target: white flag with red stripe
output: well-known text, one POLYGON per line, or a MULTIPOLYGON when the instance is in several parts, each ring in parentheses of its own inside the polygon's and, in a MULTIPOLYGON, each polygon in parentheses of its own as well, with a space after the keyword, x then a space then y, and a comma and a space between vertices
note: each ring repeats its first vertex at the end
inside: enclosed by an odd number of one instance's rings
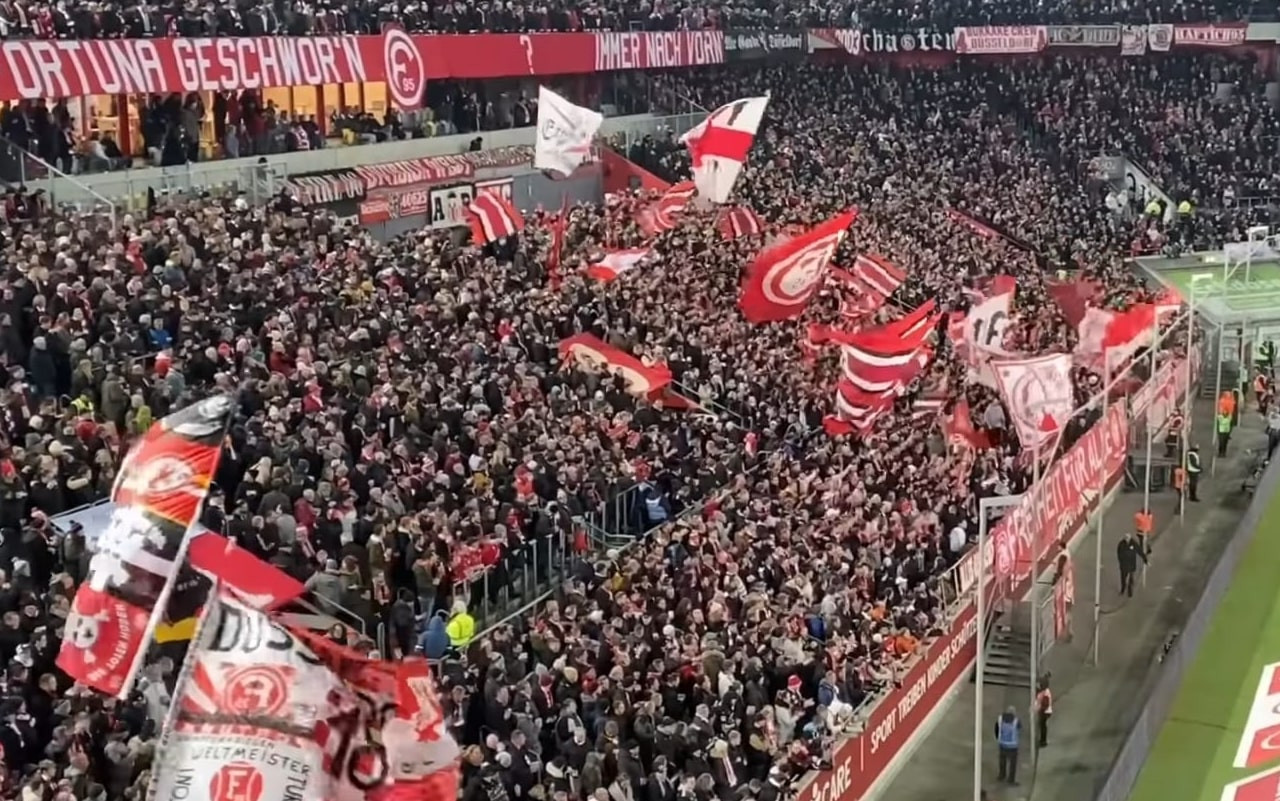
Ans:
POLYGON ((605 256, 588 267, 586 271, 587 276, 599 280, 606 282, 614 280, 621 274, 634 268, 650 254, 650 248, 634 248, 607 252, 605 256))
POLYGON ((523 218, 510 202, 496 193, 483 193, 476 197, 467 209, 474 244, 478 246, 499 240, 514 235, 523 229, 525 224, 523 218))
POLYGON ((761 234, 763 230, 763 224, 758 215, 750 207, 738 206, 724 208, 720 213, 717 225, 724 239, 731 239, 744 236, 752 236, 761 234))
POLYGON ((744 98, 725 105, 712 112, 707 119, 683 135, 680 140, 689 148, 694 179, 700 194, 715 203, 726 203, 746 160, 770 98, 766 96, 744 98))
POLYGON ((1052 354, 1036 358, 996 361, 991 363, 999 389, 1024 449, 1043 451, 1067 424, 1075 407, 1073 385, 1071 376, 1072 360, 1069 354, 1052 354))

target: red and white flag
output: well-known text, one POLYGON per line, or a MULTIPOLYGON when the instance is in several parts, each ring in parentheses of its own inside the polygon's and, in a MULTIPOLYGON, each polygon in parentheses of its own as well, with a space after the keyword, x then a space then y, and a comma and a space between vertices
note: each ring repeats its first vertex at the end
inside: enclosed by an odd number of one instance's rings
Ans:
POLYGON ((484 193, 477 196, 467 208, 467 215, 470 225, 474 244, 478 246, 493 242, 516 234, 523 229, 525 224, 523 218, 510 202, 496 193, 484 193))
POLYGON ((744 98, 722 106, 711 113, 707 119, 680 137, 690 151, 694 180, 700 195, 715 203, 726 203, 746 160, 770 98, 766 96, 744 98))
POLYGON ((565 366, 608 375, 621 375, 629 393, 636 396, 653 397, 671 383, 673 375, 665 363, 650 365, 633 355, 607 344, 592 334, 582 333, 561 340, 558 346, 558 352, 565 366))
POLYGON ((846 381, 868 393, 901 392, 919 375, 932 354, 924 342, 929 331, 923 330, 910 339, 887 333, 882 329, 856 333, 845 338, 842 347, 842 370, 846 381))
POLYGON ((802 314, 811 298, 822 286, 830 260, 859 212, 852 209, 805 233, 760 253, 750 268, 739 303, 746 319, 754 324, 795 318, 802 314))
POLYGON ((905 316, 884 326, 885 332, 907 339, 913 339, 922 332, 928 333, 937 324, 938 316, 934 314, 936 307, 936 302, 931 299, 905 316))
POLYGON ((608 252, 598 261, 590 265, 585 272, 587 276, 601 281, 608 282, 613 280, 623 273, 633 269, 650 254, 651 248, 634 248, 608 252))
POLYGON ((857 279, 870 291, 874 292, 884 299, 889 298, 906 279, 906 273, 885 259, 874 255, 859 255, 856 259, 851 271, 852 275, 857 279))
POLYGON ((635 220, 647 237, 652 237, 676 227, 680 217, 692 201, 697 191, 696 186, 690 181, 684 181, 669 187, 658 200, 636 213, 635 220))
POLYGON ((761 234, 763 230, 763 224, 758 215, 750 207, 740 206, 733 206, 722 209, 717 224, 722 235, 726 240, 744 236, 753 236, 761 234))
POLYGON ((289 627, 224 595, 212 603, 186 659, 173 698, 174 709, 165 731, 165 752, 153 767, 153 797, 158 801, 181 801, 196 787, 201 797, 226 801, 265 801, 288 798, 340 801, 453 801, 457 798, 459 749, 451 737, 429 664, 423 658, 375 659, 305 630, 289 627))
POLYGON ((1066 354, 1052 354, 1035 358, 995 361, 991 363, 1004 403, 1011 417, 1023 448, 1029 451, 1044 451, 1064 428, 1075 409, 1071 357, 1066 354))

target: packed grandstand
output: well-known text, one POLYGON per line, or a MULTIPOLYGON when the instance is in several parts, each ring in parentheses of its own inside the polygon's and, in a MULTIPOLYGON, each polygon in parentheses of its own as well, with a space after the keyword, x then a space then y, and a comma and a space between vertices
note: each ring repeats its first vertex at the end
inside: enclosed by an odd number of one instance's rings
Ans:
MULTIPOLYGON (((483 138, 462 155, 295 175, 264 204, 214 193, 153 194, 131 211, 67 207, 14 182, 3 206, 0 340, 6 371, 0 468, 0 658, 4 659, 1 793, 25 801, 186 798, 165 752, 264 726, 262 681, 219 696, 211 653, 249 651, 254 619, 327 674, 406 700, 373 679, 358 653, 402 676, 423 657, 440 695, 414 690, 423 742, 447 735, 462 748, 458 794, 467 801, 775 798, 792 793, 854 801, 920 726, 935 683, 951 683, 973 659, 972 563, 978 498, 1021 493, 1059 459, 1111 464, 1123 454, 1126 409, 1089 404, 1107 385, 1105 349, 1141 360, 1173 299, 1144 284, 1124 261, 1132 255, 1214 249, 1272 221, 1280 129, 1267 90, 1277 36, 1255 45, 1245 24, 1249 3, 1156 4, 1141 14, 1105 4, 1080 9, 938 2, 923 7, 703 4, 502 4, 173 7, 0 3, 7 154, 83 172, 188 162, 208 137, 218 157, 315 149, 351 126, 359 143, 460 131, 483 138), (539 205, 455 180, 527 164, 528 148, 485 153, 483 134, 534 123, 541 109, 529 77, 547 72, 565 107, 611 105, 654 114, 732 108, 693 129, 597 140, 580 169, 608 192, 539 205), (321 124, 272 112, 242 79, 278 74, 308 84, 401 80, 393 37, 428 86, 405 83, 387 95, 414 119, 339 110, 321 124), (111 152, 71 147, 83 125, 58 97, 156 91, 140 141, 111 152), (1004 378, 1013 363, 1045 364, 1032 422, 1004 378), (191 562, 246 593, 215 604, 207 582, 180 565, 192 530, 191 562), (851 736, 891 745, 856 772, 842 756, 851 736), (486 64, 439 31, 498 36, 486 64), (142 470, 137 445, 181 454, 185 469, 142 470), (1125 190, 1100 175, 1118 158, 1141 169, 1125 190), (318 637, 282 594, 300 597, 330 627, 318 637), (60 524, 109 499, 117 517, 60 524), (747 99, 759 125, 725 138, 747 99), (388 229, 383 222, 422 211, 432 224, 388 229), (280 124, 308 146, 264 145, 280 124), (108 630, 133 650, 97 653, 108 630), (315 34, 305 47, 266 37, 315 34), (243 36, 228 48, 198 37, 243 36)), ((294 728, 292 747, 317 741, 337 792, 276 761, 251 781, 210 744, 186 750, 216 801, 281 797, 393 797, 394 772, 294 728)), ((1058 537, 1035 531, 1012 576, 1058 556, 1058 537)), ((1155 362, 1165 369, 1192 357, 1193 341, 1166 329, 1155 362)), ((1089 507, 1062 507, 1052 525, 1081 523, 1089 507)))

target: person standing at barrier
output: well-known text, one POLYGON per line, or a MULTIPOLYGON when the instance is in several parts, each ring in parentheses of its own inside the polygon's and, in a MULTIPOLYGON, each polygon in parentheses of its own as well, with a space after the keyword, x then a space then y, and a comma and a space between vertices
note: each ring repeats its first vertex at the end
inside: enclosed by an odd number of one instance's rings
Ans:
POLYGON ((1267 417, 1267 426, 1266 431, 1268 439, 1268 459, 1274 454, 1277 444, 1280 444, 1280 407, 1276 407, 1271 409, 1267 417))
POLYGON ((994 730, 999 752, 998 771, 998 779, 1009 784, 1017 784, 1016 778, 1019 743, 1022 725, 1017 715, 1014 707, 1010 706, 996 722, 994 730))
POLYGON ((1192 445, 1189 449, 1187 455, 1185 469, 1187 479, 1188 499, 1193 502, 1198 502, 1198 486, 1201 470, 1201 462, 1198 450, 1198 446, 1192 445))
POLYGON ((1047 748, 1048 732, 1048 723, 1053 714, 1052 694, 1049 685, 1050 674, 1046 673, 1038 682, 1038 689, 1035 702, 1037 748, 1042 749, 1047 748))
POLYGON ((1257 399, 1260 414, 1266 417, 1271 403, 1271 384, 1266 372, 1260 368, 1254 380, 1254 392, 1257 399))
POLYGON ((1127 531, 1117 545, 1117 555, 1120 572, 1120 594, 1131 598, 1133 594, 1133 579, 1137 569, 1139 561, 1145 563, 1147 558, 1142 545, 1127 531))
POLYGON ((1134 515, 1134 527, 1137 541, 1140 548, 1144 554, 1150 554, 1150 537, 1152 533, 1154 525, 1154 517, 1149 509, 1143 508, 1134 515))

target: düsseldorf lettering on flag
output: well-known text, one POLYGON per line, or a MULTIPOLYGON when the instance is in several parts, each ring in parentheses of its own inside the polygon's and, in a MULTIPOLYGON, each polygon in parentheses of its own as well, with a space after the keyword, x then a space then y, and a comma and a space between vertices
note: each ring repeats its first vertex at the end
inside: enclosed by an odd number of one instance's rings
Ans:
POLYGON ((622 273, 632 269, 650 254, 650 248, 634 248, 608 252, 598 261, 590 265, 586 271, 587 276, 605 282, 612 281, 622 273))
POLYGON ((523 229, 525 224, 523 218, 510 201, 496 193, 482 193, 477 196, 467 208, 467 215, 472 233, 473 243, 478 246, 499 240, 516 234, 523 229))
POLYGON ((658 200, 637 213, 636 221, 646 236, 652 237, 674 228, 680 216, 687 208, 697 191, 693 181, 683 181, 669 187, 658 200))
POLYGON ((801 315, 812 297, 822 286, 830 260, 858 214, 857 209, 851 209, 802 235, 759 253, 749 270, 739 304, 747 320, 753 323, 760 323, 791 319, 801 315))
POLYGON ((851 271, 853 276, 868 290, 874 292, 884 299, 890 298, 906 278, 905 273, 897 267, 881 257, 872 255, 859 255, 856 260, 851 271))
POLYGON ((219 395, 189 406, 158 421, 128 453, 115 480, 111 498, 115 505, 109 522, 92 543, 93 554, 86 577, 73 600, 57 662, 70 677, 102 692, 123 697, 129 693, 154 631, 164 615, 187 549, 189 529, 197 518, 216 469, 226 428, 235 406, 231 396, 219 395))
POLYGON ((738 237, 760 235, 763 231, 763 224, 759 217, 751 208, 743 206, 731 206, 721 210, 717 225, 724 239, 732 239, 738 237))
POLYGON ((1051 354, 1035 358, 995 361, 991 364, 1002 397, 1024 449, 1040 451, 1053 440, 1069 420, 1075 408, 1073 386, 1071 377, 1072 361, 1068 354, 1051 354))
POLYGON ((610 375, 621 375, 629 393, 636 396, 649 397, 663 389, 672 382, 673 375, 665 364, 647 365, 640 359, 608 344, 591 334, 581 333, 560 341, 558 348, 560 356, 566 367, 610 375))
POLYGON ((459 749, 449 734, 429 666, 424 658, 378 661, 308 632, 286 626, 224 595, 212 602, 184 664, 174 696, 174 713, 152 771, 155 801, 182 801, 193 796, 229 800, 367 801, 371 799, 414 799, 418 801, 456 801, 459 749))
POLYGON ((601 113, 574 104, 542 85, 539 90, 538 110, 535 143, 534 167, 559 173, 565 176, 572 174, 590 154, 593 140, 604 119, 601 113))
POLYGON ((726 203, 746 160, 769 100, 768 96, 743 98, 722 106, 711 113, 708 118, 682 136, 681 140, 689 149, 695 183, 701 195, 714 203, 726 203))

